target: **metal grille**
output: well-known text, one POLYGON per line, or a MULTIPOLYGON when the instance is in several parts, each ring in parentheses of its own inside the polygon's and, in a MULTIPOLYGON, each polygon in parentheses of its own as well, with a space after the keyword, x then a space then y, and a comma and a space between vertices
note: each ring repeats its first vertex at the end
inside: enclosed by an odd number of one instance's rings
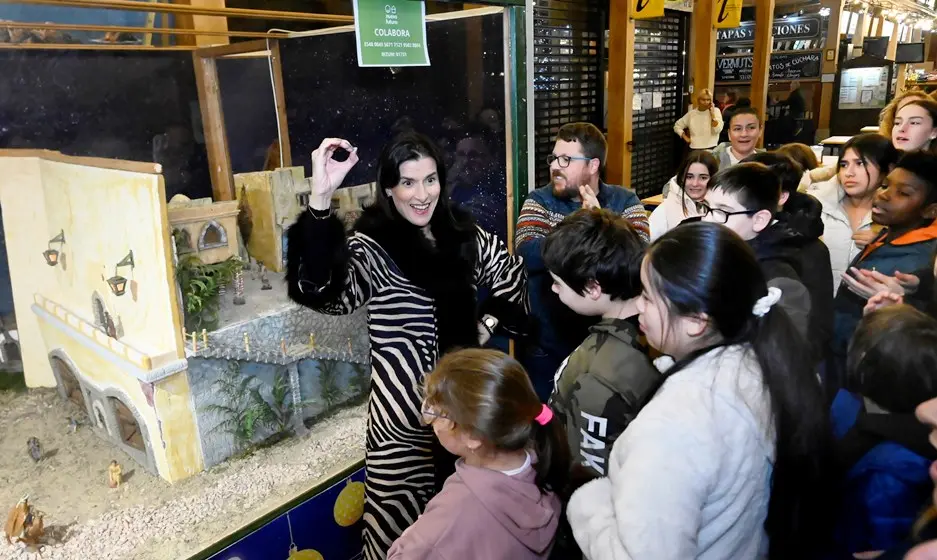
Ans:
POLYGON ((683 148, 680 139, 673 133, 673 125, 682 115, 685 109, 683 76, 685 72, 689 17, 686 13, 667 10, 661 19, 635 20, 635 33, 634 96, 641 96, 641 110, 633 110, 633 138, 631 186, 642 198, 660 193, 663 186, 674 174, 680 162, 683 148))
POLYGON ((602 104, 604 85, 599 67, 604 54, 604 45, 601 40, 607 3, 596 0, 537 0, 534 9, 534 58, 535 122, 536 186, 546 185, 549 180, 549 169, 544 160, 552 151, 556 133, 564 123, 581 121, 590 122, 602 128, 602 104))

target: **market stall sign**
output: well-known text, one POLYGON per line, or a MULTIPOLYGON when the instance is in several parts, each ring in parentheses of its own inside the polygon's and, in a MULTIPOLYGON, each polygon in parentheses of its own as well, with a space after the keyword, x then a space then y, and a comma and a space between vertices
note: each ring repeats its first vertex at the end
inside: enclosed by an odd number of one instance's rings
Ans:
POLYGON ((652 18, 663 17, 664 13, 665 0, 634 0, 632 3, 632 8, 631 17, 634 19, 648 19, 652 18))
MULTIPOLYGON (((815 39, 821 37, 821 21, 820 17, 812 15, 799 17, 775 20, 772 29, 772 39, 776 41, 810 39, 815 39)), ((742 44, 749 44, 754 42, 755 28, 755 21, 745 21, 736 27, 721 29, 717 32, 717 39, 718 43, 742 44)))
POLYGON ((428 66, 430 64, 426 40, 425 5, 423 1, 405 0, 353 0, 358 65, 364 67, 428 66))
POLYGON ((713 26, 718 29, 738 27, 741 23, 742 0, 715 0, 713 15, 713 26))
MULTIPOLYGON (((801 53, 780 53, 772 54, 769 75, 769 81, 785 81, 819 77, 821 68, 821 51, 809 51, 801 53)), ((715 82, 746 82, 751 81, 752 76, 753 56, 733 56, 717 57, 715 82)))

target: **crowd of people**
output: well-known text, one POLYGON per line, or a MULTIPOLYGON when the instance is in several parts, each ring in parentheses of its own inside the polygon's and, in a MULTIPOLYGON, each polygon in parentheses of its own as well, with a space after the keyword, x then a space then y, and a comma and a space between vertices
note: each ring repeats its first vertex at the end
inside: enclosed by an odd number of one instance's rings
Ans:
POLYGON ((321 313, 344 314, 367 305, 372 374, 367 437, 364 557, 368 559, 743 559, 934 558, 937 512, 933 505, 937 452, 937 271, 937 102, 920 96, 901 96, 884 111, 883 135, 859 134, 845 145, 834 170, 821 170, 810 147, 791 144, 769 153, 757 149, 763 129, 757 110, 737 105, 727 118, 707 107, 692 121, 709 130, 667 184, 663 202, 649 216, 633 191, 601 180, 607 150, 604 135, 589 123, 562 126, 548 158, 552 183, 530 192, 517 219, 513 253, 449 196, 444 157, 431 139, 407 131, 386 145, 378 160, 378 197, 349 234, 331 211, 331 197, 360 156, 346 139, 325 139, 312 155, 313 175, 309 207, 289 230, 287 283, 292 299, 321 313), (502 333, 515 341, 516 358, 483 345, 502 333), (726 143, 714 144, 723 123, 729 134, 726 143))

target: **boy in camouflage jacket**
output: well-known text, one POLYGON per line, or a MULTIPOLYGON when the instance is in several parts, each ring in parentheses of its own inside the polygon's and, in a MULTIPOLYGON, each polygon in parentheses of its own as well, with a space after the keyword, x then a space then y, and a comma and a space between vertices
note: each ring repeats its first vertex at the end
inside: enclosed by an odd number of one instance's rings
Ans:
POLYGON ((561 365, 556 374, 551 406, 566 427, 572 454, 594 476, 605 475, 610 451, 614 442, 658 388, 661 376, 637 343, 638 330, 628 319, 637 315, 636 300, 641 295, 640 268, 645 244, 626 219, 604 210, 580 210, 561 221, 546 238, 543 250, 544 261, 553 279, 553 289, 563 303, 578 314, 603 317, 599 323, 591 327, 589 336, 561 365))

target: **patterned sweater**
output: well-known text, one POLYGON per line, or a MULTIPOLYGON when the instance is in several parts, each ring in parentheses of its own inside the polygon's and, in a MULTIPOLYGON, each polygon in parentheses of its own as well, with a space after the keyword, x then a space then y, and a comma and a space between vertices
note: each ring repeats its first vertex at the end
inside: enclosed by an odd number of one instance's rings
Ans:
MULTIPOLYGON (((551 290, 552 280, 543 262, 542 247, 546 235, 564 218, 582 207, 579 200, 558 198, 553 193, 551 184, 531 192, 522 208, 517 222, 515 242, 516 254, 521 255, 527 268, 530 305, 533 315, 538 319, 540 330, 539 347, 556 359, 556 367, 587 337, 589 325, 595 320, 583 320, 563 305, 551 290)), ((601 183, 597 197, 600 207, 619 213, 631 223, 645 242, 649 241, 648 215, 637 195, 632 191, 623 187, 601 183)))

